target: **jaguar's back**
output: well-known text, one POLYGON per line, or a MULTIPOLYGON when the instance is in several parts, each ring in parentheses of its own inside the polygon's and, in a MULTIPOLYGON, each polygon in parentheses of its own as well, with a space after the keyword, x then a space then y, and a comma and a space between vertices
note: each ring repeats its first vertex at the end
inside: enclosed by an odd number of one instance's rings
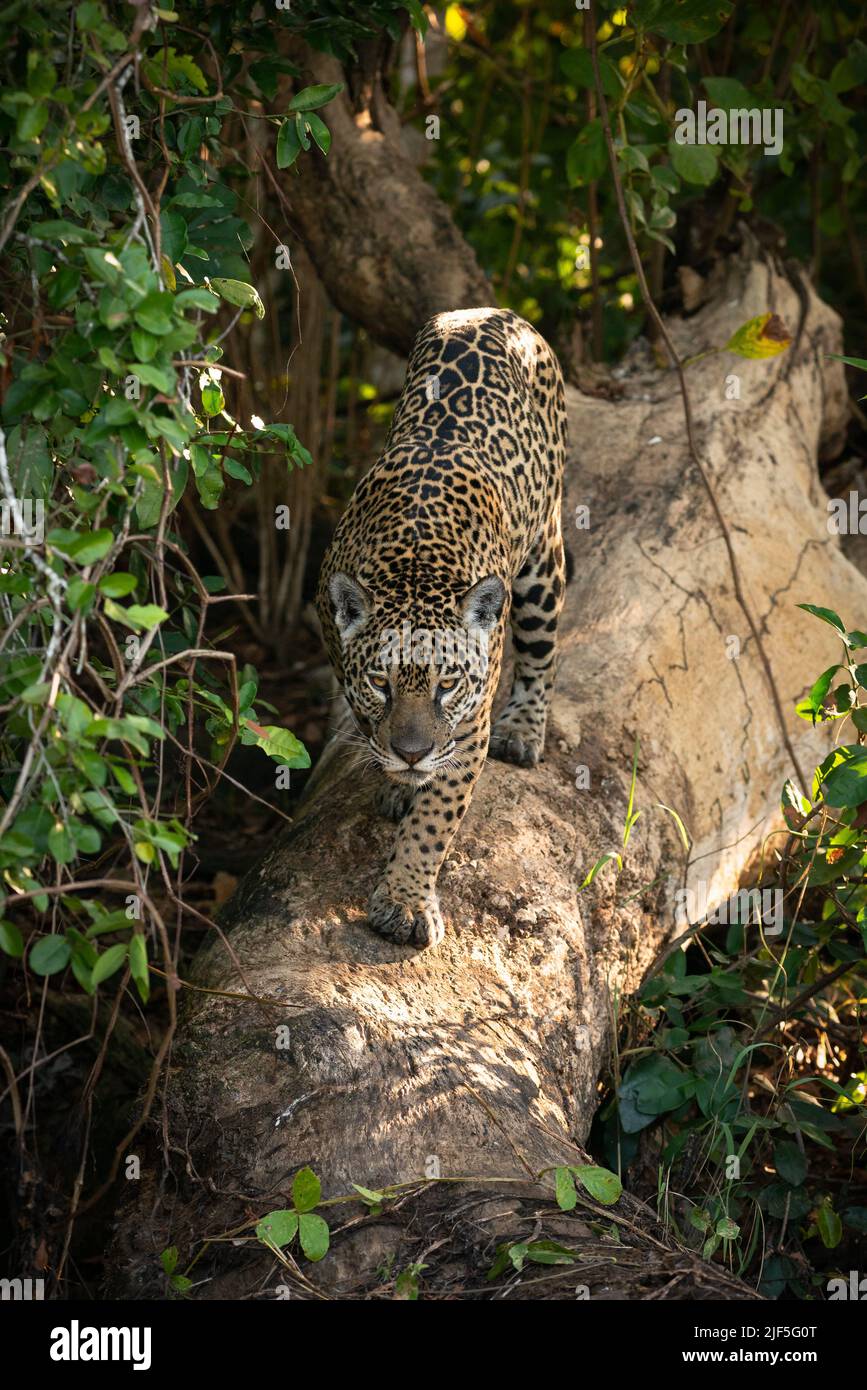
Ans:
POLYGON ((452 459, 487 477, 500 495, 507 514, 511 538, 520 564, 555 497, 559 503, 566 441, 566 421, 562 374, 554 354, 539 333, 511 310, 471 309, 436 315, 419 332, 409 360, 406 379, 387 441, 386 460, 392 450, 400 450, 399 458, 411 467, 414 449, 423 442, 435 447, 441 461, 452 459))

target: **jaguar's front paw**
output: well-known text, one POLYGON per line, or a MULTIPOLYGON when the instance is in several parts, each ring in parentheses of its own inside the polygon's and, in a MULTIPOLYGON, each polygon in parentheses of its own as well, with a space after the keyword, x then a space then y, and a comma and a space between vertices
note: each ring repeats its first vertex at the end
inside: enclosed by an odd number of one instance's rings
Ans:
POLYGON ((377 790, 375 797, 375 807, 378 813, 396 822, 400 821, 411 807, 417 789, 411 784, 395 782, 389 779, 383 782, 377 790))
POLYGON ((488 755, 498 760, 509 762, 521 767, 533 767, 539 763, 542 757, 544 745, 544 732, 541 736, 526 729, 520 730, 503 723, 498 723, 491 731, 488 750, 488 755))
POLYGON ((384 884, 378 886, 371 895, 368 905, 368 922, 374 931, 401 944, 411 943, 421 947, 437 945, 444 937, 444 926, 436 894, 411 904, 396 897, 394 888, 384 884))

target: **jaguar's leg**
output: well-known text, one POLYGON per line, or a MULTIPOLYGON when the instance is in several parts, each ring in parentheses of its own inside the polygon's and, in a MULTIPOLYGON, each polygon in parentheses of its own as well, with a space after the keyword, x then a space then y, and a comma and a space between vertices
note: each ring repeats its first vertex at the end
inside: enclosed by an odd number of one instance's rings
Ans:
POLYGON ((462 743, 458 766, 415 791, 412 803, 400 823, 392 853, 368 903, 368 921, 376 932, 397 942, 426 946, 435 945, 443 938, 444 930, 436 889, 438 873, 470 802, 475 784, 484 763, 489 727, 486 718, 462 743))
POLYGON ((541 759, 544 747, 546 722, 555 673, 557 627, 565 590, 565 561, 558 505, 554 515, 513 583, 511 617, 515 658, 515 674, 509 701, 492 729, 489 750, 491 756, 523 766, 533 766, 541 759))

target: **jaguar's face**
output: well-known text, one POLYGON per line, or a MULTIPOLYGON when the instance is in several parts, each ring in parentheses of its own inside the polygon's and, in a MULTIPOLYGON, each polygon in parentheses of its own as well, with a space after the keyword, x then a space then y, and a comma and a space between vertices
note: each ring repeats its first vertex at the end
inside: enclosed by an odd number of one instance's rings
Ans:
POLYGON ((481 580, 459 599, 453 623, 444 627, 423 626, 419 619, 386 620, 373 595, 346 574, 336 574, 328 584, 332 611, 342 646, 344 691, 358 728, 377 764, 398 781, 420 786, 440 772, 460 765, 460 727, 470 720, 488 688, 488 646, 502 616, 506 595, 504 583, 495 575, 481 580))

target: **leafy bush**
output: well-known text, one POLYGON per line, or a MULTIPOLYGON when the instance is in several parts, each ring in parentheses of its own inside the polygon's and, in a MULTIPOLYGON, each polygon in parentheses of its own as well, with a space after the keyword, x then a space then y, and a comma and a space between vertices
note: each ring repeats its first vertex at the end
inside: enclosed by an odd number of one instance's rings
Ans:
MULTIPOLYGON (((786 11, 708 0, 673 5, 670 0, 603 0, 593 6, 601 71, 631 227, 646 260, 652 290, 660 293, 666 251, 701 266, 713 243, 745 215, 760 227, 785 231, 791 255, 812 260, 822 294, 836 304, 856 332, 867 310, 853 262, 860 263, 867 211, 863 170, 863 102, 867 55, 858 0, 786 11), (763 142, 741 143, 726 129, 721 143, 678 143, 676 113, 696 110, 700 101, 720 110, 765 108, 781 112, 784 143, 779 154, 765 155, 763 142)), ((508 304, 551 331, 579 316, 592 330, 595 359, 617 355, 645 323, 618 221, 589 46, 591 13, 557 6, 497 2, 448 7, 449 63, 427 109, 442 112, 440 139, 431 143, 434 179, 508 304)))
MULTIPOLYGON (((174 954, 148 880, 156 872, 172 896, 201 796, 193 791, 192 770, 219 775, 236 741, 259 746, 282 767, 309 767, 308 753, 288 730, 263 723, 255 675, 212 635, 225 581, 196 571, 178 523, 180 503, 214 512, 229 487, 252 485, 265 454, 282 454, 288 470, 311 460, 288 422, 244 424, 232 411, 233 370, 222 359, 236 322, 265 313, 259 293, 249 281, 246 253, 253 240, 237 149, 245 118, 261 115, 261 95, 295 67, 273 55, 270 26, 258 25, 243 62, 234 54, 220 67, 212 37, 232 38, 226 16, 196 5, 199 33, 169 11, 83 0, 60 23, 50 5, 8 9, 3 18, 2 181, 7 193, 0 243, 19 296, 5 323, 1 363, 11 380, 4 398, 0 439, 0 488, 5 534, 0 596, 5 631, 0 643, 0 700, 3 710, 0 834, 0 949, 20 958, 31 930, 27 964, 37 976, 57 975, 68 967, 88 994, 119 971, 129 971, 143 1000, 149 996, 149 944, 159 938, 163 972, 172 978, 174 954)), ((297 90, 285 119, 274 118, 279 152, 288 127, 303 147, 327 147, 327 126, 319 113, 339 88, 297 90)))
POLYGON ((597 1137, 607 1161, 619 1170, 637 1158, 640 1134, 661 1124, 658 1201, 661 1216, 709 1257, 719 1250, 739 1273, 760 1273, 764 1292, 775 1297, 788 1287, 799 1297, 809 1296, 823 1266, 847 1234, 854 1242, 867 1231, 867 1208, 851 1167, 867 1117, 867 1061, 858 1054, 862 1003, 867 983, 867 754, 861 742, 867 730, 867 663, 857 663, 858 650, 867 648, 867 633, 849 630, 835 612, 811 605, 800 605, 840 635, 842 660, 821 674, 796 709, 801 719, 834 727, 839 739, 851 728, 853 742, 838 742, 816 768, 808 795, 789 778, 780 799, 787 828, 755 895, 741 894, 691 927, 691 949, 674 951, 643 987, 614 1092, 597 1119, 597 1137), (798 1068, 789 1060, 795 1052, 803 1059, 798 1068))

